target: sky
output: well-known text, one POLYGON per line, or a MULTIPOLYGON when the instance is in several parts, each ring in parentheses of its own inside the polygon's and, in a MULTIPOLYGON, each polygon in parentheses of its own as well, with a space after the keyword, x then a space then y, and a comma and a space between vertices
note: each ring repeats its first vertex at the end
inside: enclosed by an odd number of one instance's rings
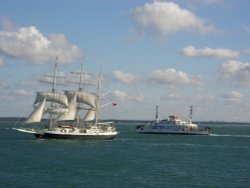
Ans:
MULTIPOLYGON (((38 81, 45 75, 52 74, 55 62, 58 62, 58 73, 67 78, 62 81, 68 86, 58 86, 56 91, 61 92, 77 86, 70 85, 66 80, 77 80, 70 72, 79 71, 82 63, 85 71, 95 73, 102 72, 103 78, 101 90, 104 94, 101 102, 115 101, 117 106, 104 108, 101 113, 101 118, 107 119, 148 120, 155 119, 155 106, 159 105, 159 118, 165 118, 172 114, 178 114, 186 120, 189 116, 189 107, 193 105, 193 121, 227 121, 250 122, 250 21, 250 0, 185 0, 159 1, 149 0, 76 0, 72 1, 62 0, 42 0, 38 1, 28 0, 0 0, 0 117, 24 117, 29 115, 33 108, 36 91, 50 91, 52 86, 38 81)), ((96 90, 91 86, 86 86, 86 90, 96 90)))

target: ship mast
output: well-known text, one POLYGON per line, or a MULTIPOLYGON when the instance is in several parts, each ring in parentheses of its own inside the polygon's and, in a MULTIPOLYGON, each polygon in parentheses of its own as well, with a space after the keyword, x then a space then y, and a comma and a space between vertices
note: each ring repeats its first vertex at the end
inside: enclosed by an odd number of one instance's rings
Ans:
MULTIPOLYGON (((84 75, 83 68, 83 63, 81 63, 81 72, 78 74, 80 74, 79 87, 78 91, 81 92, 83 88, 83 73, 84 75)), ((76 120, 76 125, 79 129, 80 127, 80 106, 79 102, 77 106, 77 110, 76 117, 77 115, 76 120)))
POLYGON ((100 97, 101 83, 102 75, 101 70, 99 73, 98 80, 97 93, 96 98, 97 96, 96 101, 96 112, 95 116, 96 114, 95 121, 95 126, 96 126, 98 125, 99 117, 100 101, 100 97))
POLYGON ((48 123, 46 127, 50 130, 52 129, 55 124, 55 116, 66 112, 66 108, 63 107, 68 107, 68 101, 66 97, 66 95, 56 92, 56 86, 58 85, 57 80, 58 76, 57 71, 58 62, 56 60, 54 67, 54 73, 47 75, 42 76, 44 77, 43 79, 39 79, 40 82, 47 83, 51 85, 51 90, 48 92, 37 92, 37 95, 34 104, 41 103, 36 107, 35 105, 35 109, 30 116, 30 117, 25 121, 29 123, 36 122, 40 122, 42 118, 43 115, 48 114, 49 114, 48 119, 48 123), (45 106, 45 102, 50 102, 50 106, 45 106), (41 106, 39 109, 38 106, 41 106), (63 106, 59 106, 59 104, 61 105, 63 106), (48 79, 45 78, 49 77, 48 78, 48 79))
MULTIPOLYGON (((57 59, 58 59, 56 56, 56 62, 54 67, 54 71, 52 83, 52 93, 55 93, 56 82, 57 74, 57 69, 58 63, 57 59)), ((53 126, 54 116, 51 112, 50 115, 49 120, 50 118, 49 126, 49 130, 51 130, 53 126)), ((54 103, 52 102, 51 101, 51 105, 52 109, 54 107, 54 103)))
POLYGON ((56 62, 54 68, 54 72, 52 84, 52 93, 56 92, 55 91, 56 82, 57 72, 57 65, 58 67, 57 56, 56 58, 56 62))
MULTIPOLYGON (((81 63, 81 71, 79 72, 71 72, 72 74, 76 74, 80 75, 79 78, 79 82, 71 82, 74 83, 79 84, 79 86, 78 91, 81 92, 83 91, 83 85, 92 85, 90 84, 84 83, 84 75, 92 75, 92 74, 85 72, 84 71, 83 63, 81 63)), ((81 107, 79 103, 78 103, 77 107, 76 118, 76 125, 79 129, 80 127, 80 111, 81 107)))

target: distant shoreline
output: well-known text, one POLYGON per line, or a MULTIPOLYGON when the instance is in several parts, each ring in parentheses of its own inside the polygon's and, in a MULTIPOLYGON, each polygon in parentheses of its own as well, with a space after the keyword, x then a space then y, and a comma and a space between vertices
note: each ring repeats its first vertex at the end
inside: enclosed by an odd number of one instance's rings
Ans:
MULTIPOLYGON (((193 121, 193 122, 198 124, 202 124, 206 125, 207 124, 215 124, 219 125, 221 124, 225 125, 226 124, 230 125, 234 124, 241 125, 242 124, 246 125, 246 124, 250 125, 250 122, 235 122, 219 121, 214 121, 210 120, 212 121, 193 121)), ((111 121, 117 123, 134 123, 132 122, 141 123, 147 123, 155 120, 130 120, 114 119, 104 119, 101 121, 111 121)), ((27 119, 26 117, 0 117, 0 121, 23 121, 27 119)), ((43 119, 43 121, 45 121, 48 119, 43 119)))

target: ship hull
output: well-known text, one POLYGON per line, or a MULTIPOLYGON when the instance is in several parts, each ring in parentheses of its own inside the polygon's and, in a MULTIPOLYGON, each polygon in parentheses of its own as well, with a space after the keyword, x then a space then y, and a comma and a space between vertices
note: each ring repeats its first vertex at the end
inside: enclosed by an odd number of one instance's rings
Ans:
POLYGON ((173 129, 173 127, 170 128, 162 126, 158 127, 150 126, 145 126, 141 125, 136 127, 137 129, 137 133, 146 134, 158 134, 175 135, 209 135, 211 130, 210 128, 200 129, 173 129))
POLYGON ((115 132, 110 132, 92 133, 88 133, 90 134, 84 133, 63 133, 56 131, 47 131, 40 130, 40 131, 29 129, 21 129, 13 128, 14 130, 25 133, 32 134, 37 138, 40 139, 63 139, 82 140, 109 140, 114 139, 117 135, 119 133, 115 132))
POLYGON ((63 139, 80 140, 110 140, 115 138, 116 136, 116 134, 104 134, 88 135, 84 135, 68 134, 57 134, 45 133, 43 134, 34 134, 36 138, 41 139, 63 139))
POLYGON ((166 131, 164 132, 148 131, 137 131, 137 133, 144 134, 159 134, 174 135, 208 135, 211 133, 204 131, 206 132, 183 132, 175 131, 177 132, 173 131, 171 132, 166 131))

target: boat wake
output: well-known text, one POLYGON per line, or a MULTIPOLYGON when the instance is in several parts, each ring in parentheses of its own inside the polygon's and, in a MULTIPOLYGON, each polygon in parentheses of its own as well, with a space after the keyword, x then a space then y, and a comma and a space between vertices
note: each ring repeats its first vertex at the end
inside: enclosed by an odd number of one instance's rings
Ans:
POLYGON ((210 134, 210 136, 223 137, 237 137, 246 138, 250 138, 250 135, 224 135, 214 134, 210 134))

